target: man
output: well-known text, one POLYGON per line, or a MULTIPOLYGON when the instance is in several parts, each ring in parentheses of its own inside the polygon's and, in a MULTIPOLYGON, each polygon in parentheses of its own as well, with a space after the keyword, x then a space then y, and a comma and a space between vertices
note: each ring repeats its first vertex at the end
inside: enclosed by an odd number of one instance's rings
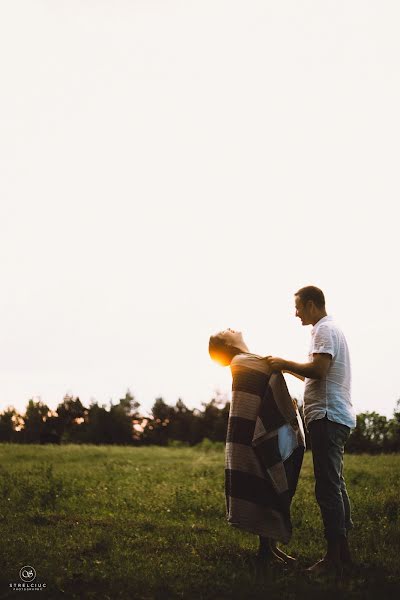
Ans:
POLYGON ((302 364, 275 357, 268 357, 267 362, 272 370, 288 371, 305 378, 304 413, 307 428, 310 434, 314 468, 316 498, 320 508, 327 542, 326 556, 307 570, 311 573, 335 572, 341 574, 343 566, 350 566, 351 560, 347 536, 353 525, 351 517, 350 503, 343 475, 343 459, 344 449, 352 427, 356 426, 356 416, 351 401, 351 373, 349 352, 345 336, 326 312, 324 294, 318 287, 307 286, 295 293, 296 316, 300 318, 303 326, 312 325, 309 362, 302 364))
POLYGON ((229 524, 259 536, 259 556, 270 561, 293 564, 294 559, 277 547, 276 541, 289 542, 291 535, 290 504, 295 491, 304 454, 304 436, 300 416, 288 392, 283 376, 279 373, 271 374, 266 359, 250 353, 241 333, 229 329, 209 338, 209 352, 211 357, 225 366, 230 365, 232 374, 232 393, 225 452, 225 486, 227 515, 229 524))

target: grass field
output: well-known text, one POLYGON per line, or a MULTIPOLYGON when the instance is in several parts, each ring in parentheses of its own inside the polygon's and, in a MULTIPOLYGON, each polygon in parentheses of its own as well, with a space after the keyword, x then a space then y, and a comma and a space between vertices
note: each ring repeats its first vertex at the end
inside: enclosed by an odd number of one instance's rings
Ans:
POLYGON ((34 446, 0 445, 0 551, 1 569, 0 598, 12 598, 18 593, 8 586, 20 582, 19 571, 23 565, 33 566, 37 574, 36 583, 46 583, 47 587, 33 596, 45 598, 148 599, 184 599, 357 598, 400 598, 400 455, 380 456, 346 455, 346 479, 353 506, 355 526, 350 542, 359 564, 357 572, 338 586, 333 582, 310 582, 300 571, 322 555, 324 547, 319 511, 314 499, 311 457, 307 452, 292 510, 294 533, 289 552, 299 558, 300 568, 296 571, 269 569, 255 559, 257 541, 255 536, 230 528, 225 521, 223 448, 148 448, 76 446, 34 446))

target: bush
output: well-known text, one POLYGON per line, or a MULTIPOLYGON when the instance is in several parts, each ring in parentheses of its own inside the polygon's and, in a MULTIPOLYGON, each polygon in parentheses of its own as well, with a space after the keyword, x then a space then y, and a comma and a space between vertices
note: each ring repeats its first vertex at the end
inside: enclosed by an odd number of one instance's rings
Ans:
POLYGON ((219 452, 224 449, 225 445, 223 442, 217 441, 212 441, 208 438, 204 438, 201 442, 194 446, 195 449, 200 450, 205 452, 209 452, 214 451, 219 452))

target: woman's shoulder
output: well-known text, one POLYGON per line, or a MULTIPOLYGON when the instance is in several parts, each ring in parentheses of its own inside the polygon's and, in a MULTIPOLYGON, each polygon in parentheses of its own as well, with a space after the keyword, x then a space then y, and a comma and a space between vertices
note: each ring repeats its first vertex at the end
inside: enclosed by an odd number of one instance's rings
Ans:
POLYGON ((262 356, 250 353, 242 353, 237 355, 232 359, 231 364, 231 369, 242 368, 246 368, 262 372, 263 373, 269 373, 269 368, 266 359, 262 356))

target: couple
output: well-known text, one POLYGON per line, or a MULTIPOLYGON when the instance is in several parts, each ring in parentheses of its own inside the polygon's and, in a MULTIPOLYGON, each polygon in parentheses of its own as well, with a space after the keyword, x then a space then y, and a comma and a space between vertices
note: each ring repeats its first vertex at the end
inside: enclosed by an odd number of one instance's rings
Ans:
POLYGON ((296 489, 305 449, 304 433, 299 413, 289 394, 282 372, 286 372, 305 380, 304 415, 311 442, 315 480, 315 492, 322 516, 327 547, 326 555, 306 571, 312 574, 341 574, 343 568, 352 565, 347 536, 352 526, 350 503, 343 475, 343 454, 350 430, 357 423, 350 396, 351 373, 348 347, 343 334, 326 311, 324 293, 318 288, 308 285, 295 293, 296 316, 300 318, 302 325, 313 325, 308 363, 298 363, 271 356, 263 357, 250 353, 241 333, 229 329, 210 337, 209 352, 211 357, 225 366, 230 365, 232 374, 232 397, 226 443, 225 489, 228 523, 259 536, 259 557, 292 565, 296 560, 278 548, 277 541, 288 543, 291 535, 290 504, 296 489))

